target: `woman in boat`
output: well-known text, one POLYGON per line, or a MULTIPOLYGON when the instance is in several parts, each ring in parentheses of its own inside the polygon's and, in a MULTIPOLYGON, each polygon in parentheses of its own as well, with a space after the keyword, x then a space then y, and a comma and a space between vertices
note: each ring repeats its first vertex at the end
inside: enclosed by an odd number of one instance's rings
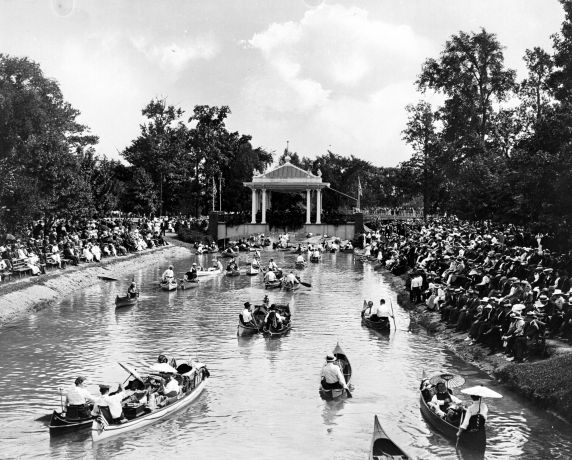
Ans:
POLYGON ((473 403, 467 408, 457 433, 457 438, 460 439, 464 431, 466 431, 478 437, 486 437, 485 426, 488 414, 488 406, 482 401, 480 396, 470 395, 473 403))
POLYGON ((429 404, 433 409, 440 417, 445 417, 450 407, 454 404, 460 405, 462 404, 461 400, 452 394, 447 388, 445 382, 441 381, 436 385, 436 393, 433 397, 429 404))
POLYGON ((268 265, 268 270, 271 271, 278 271, 278 267, 276 263, 274 262, 273 258, 271 258, 268 265))
POLYGON ((108 385, 99 385, 101 395, 95 402, 92 412, 91 411, 92 416, 97 416, 102 414, 101 407, 108 407, 111 418, 108 422, 117 424, 120 423, 123 416, 122 400, 128 396, 126 391, 123 388, 119 383, 117 391, 109 394, 110 386, 108 385))
POLYGON ((169 265, 168 269, 164 271, 164 272, 162 275, 162 281, 169 281, 169 280, 174 278, 174 276, 173 265, 169 265))
POLYGON ((321 383, 322 387, 326 390, 339 389, 348 389, 344 376, 339 366, 335 362, 335 357, 331 355, 327 355, 326 359, 326 363, 323 367, 321 373, 321 383))
POLYGON ((193 263, 191 269, 185 273, 185 281, 191 281, 196 279, 198 275, 197 272, 197 264, 195 263, 193 263))
POLYGON ((236 263, 234 258, 232 258, 228 265, 226 270, 229 271, 234 271, 238 270, 238 267, 236 263))

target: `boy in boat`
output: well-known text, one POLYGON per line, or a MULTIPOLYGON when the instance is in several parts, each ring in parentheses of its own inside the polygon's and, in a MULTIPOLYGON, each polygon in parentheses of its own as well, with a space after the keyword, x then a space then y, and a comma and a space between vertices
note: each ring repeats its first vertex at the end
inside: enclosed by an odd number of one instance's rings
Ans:
POLYGON ((339 389, 348 389, 344 376, 341 371, 340 367, 335 363, 335 357, 331 355, 327 355, 326 359, 326 363, 323 367, 321 373, 321 383, 322 387, 326 390, 339 389))
POLYGON ((132 281, 132 282, 129 287, 127 293, 128 298, 133 298, 137 297, 138 293, 137 286, 135 281, 132 281))
POLYGON ((174 276, 173 265, 169 265, 168 269, 164 271, 163 275, 162 276, 162 281, 168 281, 174 278, 174 276))
POLYGON ((77 410, 78 417, 83 418, 88 417, 89 409, 88 404, 93 404, 96 398, 85 388, 86 382, 86 378, 81 376, 76 378, 74 386, 69 388, 66 394, 66 406, 68 409, 68 413, 70 407, 77 410))

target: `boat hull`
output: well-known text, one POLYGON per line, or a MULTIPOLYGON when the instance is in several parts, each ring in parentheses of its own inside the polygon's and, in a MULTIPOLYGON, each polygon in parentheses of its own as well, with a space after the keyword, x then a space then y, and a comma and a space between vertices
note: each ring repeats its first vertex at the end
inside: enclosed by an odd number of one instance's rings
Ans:
POLYGON ((408 460, 411 458, 396 444, 392 441, 382 428, 377 416, 376 414, 374 417, 374 430, 372 438, 372 442, 369 459, 372 460, 376 460, 382 458, 386 458, 408 460))
MULTIPOLYGON (((344 352, 341 348, 339 344, 337 344, 333 351, 333 355, 336 359, 337 364, 341 369, 345 379, 347 385, 349 386, 352 374, 352 369, 348 359, 344 352)), ((342 388, 338 389, 326 389, 320 384, 319 393, 321 398, 328 401, 340 398, 347 394, 346 390, 342 388)))
POLYGON ((180 280, 180 282, 179 287, 184 290, 187 289, 192 289, 197 287, 198 285, 198 280, 196 281, 190 281, 180 280))
POLYGON ((237 270, 227 270, 226 272, 226 276, 233 277, 239 276, 240 274, 241 273, 237 270))
POLYGON ((247 270, 246 274, 250 276, 254 276, 259 274, 260 273, 260 269, 256 269, 251 267, 247 270))
POLYGON ((282 282, 279 280, 275 280, 277 281, 269 282, 265 282, 265 288, 268 289, 274 289, 279 288, 282 286, 282 282))
POLYGON ((217 269, 218 270, 203 270, 197 271, 197 276, 200 277, 212 277, 217 276, 223 273, 222 271, 217 269))
POLYGON ((162 408, 149 413, 149 414, 136 418, 122 424, 109 424, 100 417, 93 420, 91 431, 93 441, 97 442, 115 436, 148 426, 187 406, 199 397, 206 385, 208 379, 206 377, 191 393, 172 403, 162 408))
POLYGON ((304 269, 306 267, 306 263, 305 262, 303 263, 296 262, 295 264, 295 268, 298 269, 304 269))
POLYGON ((115 302, 116 308, 119 308, 131 306, 135 305, 137 303, 138 297, 131 298, 127 296, 116 296, 116 298, 115 302))
POLYGON ((87 418, 82 418, 70 420, 65 417, 61 412, 53 411, 49 426, 50 435, 55 436, 62 435, 68 433, 85 429, 91 427, 93 419, 91 417, 87 418))
POLYGON ((368 319, 364 317, 362 317, 362 325, 370 329, 375 330, 379 332, 385 332, 389 333, 391 329, 391 324, 389 321, 389 319, 380 321, 371 321, 368 319))
POLYGON ((293 284, 295 285, 285 284, 282 286, 283 290, 288 291, 295 291, 299 289, 300 288, 300 284, 298 283, 293 284))
POLYGON ((320 257, 312 256, 311 255, 310 260, 313 263, 319 263, 320 259, 320 257))

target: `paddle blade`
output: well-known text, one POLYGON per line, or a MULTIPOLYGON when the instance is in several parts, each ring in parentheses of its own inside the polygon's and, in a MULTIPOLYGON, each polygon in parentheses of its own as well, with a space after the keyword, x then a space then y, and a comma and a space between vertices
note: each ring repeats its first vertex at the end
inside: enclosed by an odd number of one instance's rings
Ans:
POLYGON ((310 288, 313 286, 310 283, 299 281, 300 284, 306 287, 310 288))
POLYGON ((353 397, 349 389, 347 389, 345 390, 348 398, 353 398, 353 397))

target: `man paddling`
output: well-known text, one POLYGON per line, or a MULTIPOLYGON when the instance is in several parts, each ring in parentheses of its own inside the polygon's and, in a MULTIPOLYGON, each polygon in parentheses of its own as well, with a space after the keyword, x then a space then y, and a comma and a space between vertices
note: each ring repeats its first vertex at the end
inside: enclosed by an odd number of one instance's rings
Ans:
POLYGON ((321 383, 322 387, 326 390, 339 389, 348 389, 344 376, 339 366, 335 362, 335 357, 331 355, 327 355, 326 359, 326 363, 323 367, 321 373, 321 383))

